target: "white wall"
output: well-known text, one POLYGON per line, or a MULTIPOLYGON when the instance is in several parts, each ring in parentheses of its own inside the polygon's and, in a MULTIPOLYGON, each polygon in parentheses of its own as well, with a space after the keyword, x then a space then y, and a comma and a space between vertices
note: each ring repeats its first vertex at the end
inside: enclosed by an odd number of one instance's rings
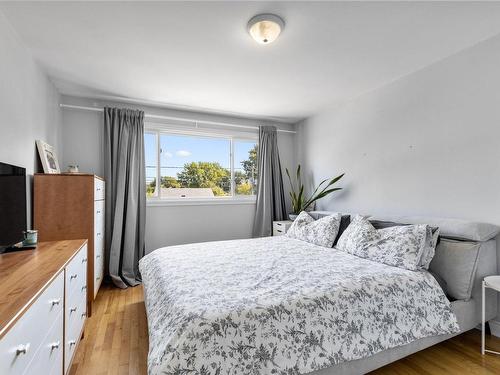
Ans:
POLYGON ((24 47, 19 38, 2 13, 0 11, 0 49, 1 53, 0 64, 0 161, 7 163, 25 167, 28 176, 27 180, 28 188, 27 194, 28 202, 28 226, 31 226, 31 183, 33 173, 40 171, 39 167, 35 140, 40 139, 54 146, 58 154, 62 156, 61 125, 59 102, 59 94, 44 72, 40 68, 34 60, 28 50, 24 47))
POLYGON ((313 182, 345 170, 346 176, 342 184, 346 188, 343 193, 320 203, 320 208, 371 214, 414 214, 461 218, 500 224, 500 37, 495 37, 394 82, 341 105, 333 106, 300 124, 297 143, 301 150, 301 159, 313 182))
POLYGON ((323 208, 381 213, 436 215, 487 221, 500 224, 500 37, 496 37, 395 82, 342 105, 330 108, 300 124, 299 143, 305 168, 316 182, 340 171, 346 171, 346 176, 342 184, 347 189, 344 193, 319 204, 323 208))
MULTIPOLYGON (((148 206, 146 216, 146 245, 147 251, 151 251, 159 247, 171 245, 216 240, 221 240, 251 237, 255 208, 255 204, 229 204, 162 206, 148 206)), ((81 171, 103 175, 103 157, 102 150, 103 124, 102 113, 77 110, 63 109, 63 128, 64 150, 61 164, 65 169, 68 164, 78 164, 81 171)), ((108 105, 131 108, 139 108, 148 113, 170 116, 200 119, 249 125, 271 124, 271 122, 252 119, 165 109, 155 107, 63 96, 61 101, 67 104, 102 107, 108 105)), ((294 147, 294 135, 287 133, 279 133, 278 138, 282 167, 295 168, 296 158, 294 147)), ((295 129, 290 124, 272 123, 282 129, 295 129)), ((288 189, 287 181, 284 180, 286 189, 288 189)))

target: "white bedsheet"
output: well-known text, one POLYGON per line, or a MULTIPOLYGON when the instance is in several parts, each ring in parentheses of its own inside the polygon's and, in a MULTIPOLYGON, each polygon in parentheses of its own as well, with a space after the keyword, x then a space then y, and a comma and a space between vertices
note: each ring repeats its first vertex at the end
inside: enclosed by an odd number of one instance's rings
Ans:
POLYGON ((203 243, 168 247, 156 250, 143 258, 139 263, 144 285, 150 340, 148 362, 149 374, 289 374, 306 373, 342 362, 366 357, 386 349, 406 344, 423 337, 459 332, 459 328, 449 302, 436 281, 427 271, 409 271, 360 258, 334 249, 321 247, 282 236, 256 239, 203 243))

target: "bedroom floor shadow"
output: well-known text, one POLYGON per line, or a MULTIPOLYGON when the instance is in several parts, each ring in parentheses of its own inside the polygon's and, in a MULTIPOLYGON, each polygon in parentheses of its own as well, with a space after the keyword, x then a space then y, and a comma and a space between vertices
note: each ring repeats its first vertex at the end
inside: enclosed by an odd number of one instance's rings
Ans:
MULTIPOLYGON (((71 375, 147 375, 148 331, 142 286, 121 290, 108 285, 102 285, 93 308, 93 316, 87 320, 84 339, 80 343, 69 373, 71 375)), ((374 371, 371 375, 386 375, 393 374, 416 375, 468 374, 475 375, 500 374, 500 356, 490 355, 480 356, 480 331, 473 330, 374 371)), ((500 338, 487 336, 487 344, 490 349, 500 351, 500 338)))

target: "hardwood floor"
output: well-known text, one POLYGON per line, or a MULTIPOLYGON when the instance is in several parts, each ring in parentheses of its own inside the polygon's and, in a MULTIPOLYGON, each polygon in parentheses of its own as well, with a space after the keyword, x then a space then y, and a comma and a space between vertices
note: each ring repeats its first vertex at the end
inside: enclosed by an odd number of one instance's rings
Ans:
POLYGON ((106 285, 102 285, 94 304, 92 317, 88 319, 83 339, 80 343, 70 370, 71 375, 123 375, 127 374, 140 375, 147 373, 147 363, 148 341, 147 324, 142 287, 130 288, 123 290, 106 285))
MULTIPOLYGON (((146 317, 141 286, 124 290, 117 289, 103 284, 95 302, 93 316, 88 319, 84 337, 79 346, 70 371, 70 375, 107 375, 115 374, 144 375, 147 371, 148 335, 146 317)), ((407 375, 468 374, 475 375, 500 374, 500 356, 490 355, 480 356, 480 332, 475 329, 457 337, 410 356, 377 370, 371 373, 377 375, 402 374, 407 375)), ((489 336, 487 343, 491 349, 500 351, 500 339, 489 336)))

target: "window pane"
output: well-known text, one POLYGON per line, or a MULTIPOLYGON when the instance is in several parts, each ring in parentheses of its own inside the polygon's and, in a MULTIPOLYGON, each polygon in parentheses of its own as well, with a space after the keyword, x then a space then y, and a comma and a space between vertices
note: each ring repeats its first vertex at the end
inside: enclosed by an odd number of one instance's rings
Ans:
POLYGON ((161 167, 161 198, 205 198, 231 195, 230 150, 230 143, 229 139, 165 134, 161 134, 160 139, 161 155, 160 159, 161 167))
POLYGON ((257 143, 254 141, 234 141, 234 165, 235 187, 235 195, 256 195, 257 177, 257 143))
POLYGON ((147 197, 153 197, 157 196, 156 182, 157 176, 157 139, 156 134, 152 133, 145 133, 144 136, 145 158, 146 170, 146 191, 147 197))

